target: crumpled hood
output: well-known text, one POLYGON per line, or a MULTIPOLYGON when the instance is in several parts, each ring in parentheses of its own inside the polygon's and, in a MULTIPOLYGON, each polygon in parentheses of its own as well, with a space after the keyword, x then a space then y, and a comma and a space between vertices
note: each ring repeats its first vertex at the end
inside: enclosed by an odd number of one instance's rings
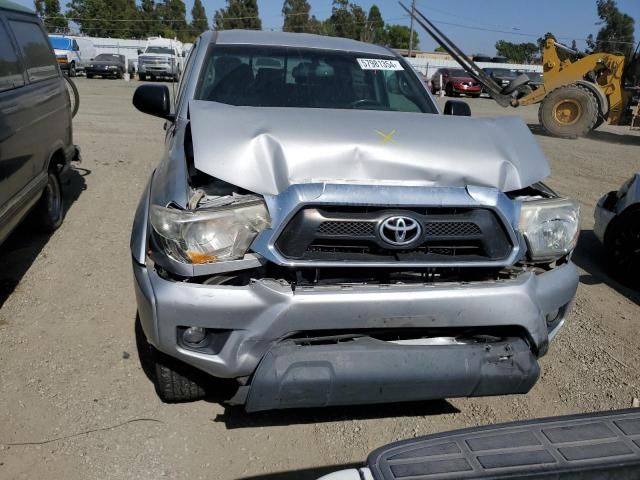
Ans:
POLYGON ((501 191, 519 190, 545 178, 550 172, 547 160, 531 133, 519 117, 477 118, 379 111, 250 107, 235 107, 214 102, 193 100, 189 103, 195 167, 212 176, 258 194, 278 194, 293 184, 316 183, 404 184, 451 187, 472 185, 497 188, 501 191))

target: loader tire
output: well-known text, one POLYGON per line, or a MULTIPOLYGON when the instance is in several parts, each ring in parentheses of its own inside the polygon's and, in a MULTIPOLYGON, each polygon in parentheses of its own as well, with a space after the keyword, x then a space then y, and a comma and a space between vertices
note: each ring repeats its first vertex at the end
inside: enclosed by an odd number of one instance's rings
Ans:
POLYGON ((599 108, 597 98, 588 90, 578 85, 567 85, 554 90, 544 98, 539 109, 539 122, 549 135, 562 138, 576 138, 584 136, 594 129, 599 116, 599 108))

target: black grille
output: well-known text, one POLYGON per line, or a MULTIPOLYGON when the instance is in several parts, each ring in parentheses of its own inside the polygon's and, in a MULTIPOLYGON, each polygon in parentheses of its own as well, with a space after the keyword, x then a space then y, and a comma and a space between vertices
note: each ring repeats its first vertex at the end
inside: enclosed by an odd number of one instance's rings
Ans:
POLYGON ((479 235, 482 233, 479 227, 475 223, 465 222, 439 222, 437 223, 431 222, 425 224, 425 235, 439 237, 443 236, 447 237, 454 236, 472 236, 479 235))
POLYGON ((333 221, 330 221, 321 223, 316 232, 321 235, 332 236, 339 236, 362 237, 375 235, 375 224, 368 222, 333 221))
POLYGON ((276 242, 276 246, 284 257, 294 260, 311 260, 334 262, 355 261, 372 263, 396 261, 411 262, 436 262, 481 261, 506 259, 514 248, 502 223, 493 211, 486 209, 458 209, 432 208, 391 210, 387 208, 343 207, 310 207, 299 211, 287 225, 276 242), (389 243, 380 232, 380 226, 388 219, 395 216, 408 217, 421 225, 421 234, 410 244, 400 246, 389 243))

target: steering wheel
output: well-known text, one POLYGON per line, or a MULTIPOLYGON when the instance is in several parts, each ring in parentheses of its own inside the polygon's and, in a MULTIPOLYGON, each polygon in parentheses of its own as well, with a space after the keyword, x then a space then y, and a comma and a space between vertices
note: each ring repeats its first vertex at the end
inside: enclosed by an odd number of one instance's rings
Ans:
POLYGON ((382 105, 380 103, 373 100, 367 99, 359 99, 352 102, 348 105, 348 108, 354 109, 359 108, 362 106, 367 106, 365 105, 374 106, 378 106, 382 105))

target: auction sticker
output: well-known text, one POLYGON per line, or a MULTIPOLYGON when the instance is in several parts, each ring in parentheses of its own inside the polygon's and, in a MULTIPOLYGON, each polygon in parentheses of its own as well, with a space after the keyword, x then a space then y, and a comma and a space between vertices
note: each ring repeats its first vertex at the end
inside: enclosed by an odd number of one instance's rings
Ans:
POLYGON ((357 60, 361 69, 366 70, 391 70, 393 71, 404 70, 400 62, 396 60, 374 59, 358 58, 357 60))

